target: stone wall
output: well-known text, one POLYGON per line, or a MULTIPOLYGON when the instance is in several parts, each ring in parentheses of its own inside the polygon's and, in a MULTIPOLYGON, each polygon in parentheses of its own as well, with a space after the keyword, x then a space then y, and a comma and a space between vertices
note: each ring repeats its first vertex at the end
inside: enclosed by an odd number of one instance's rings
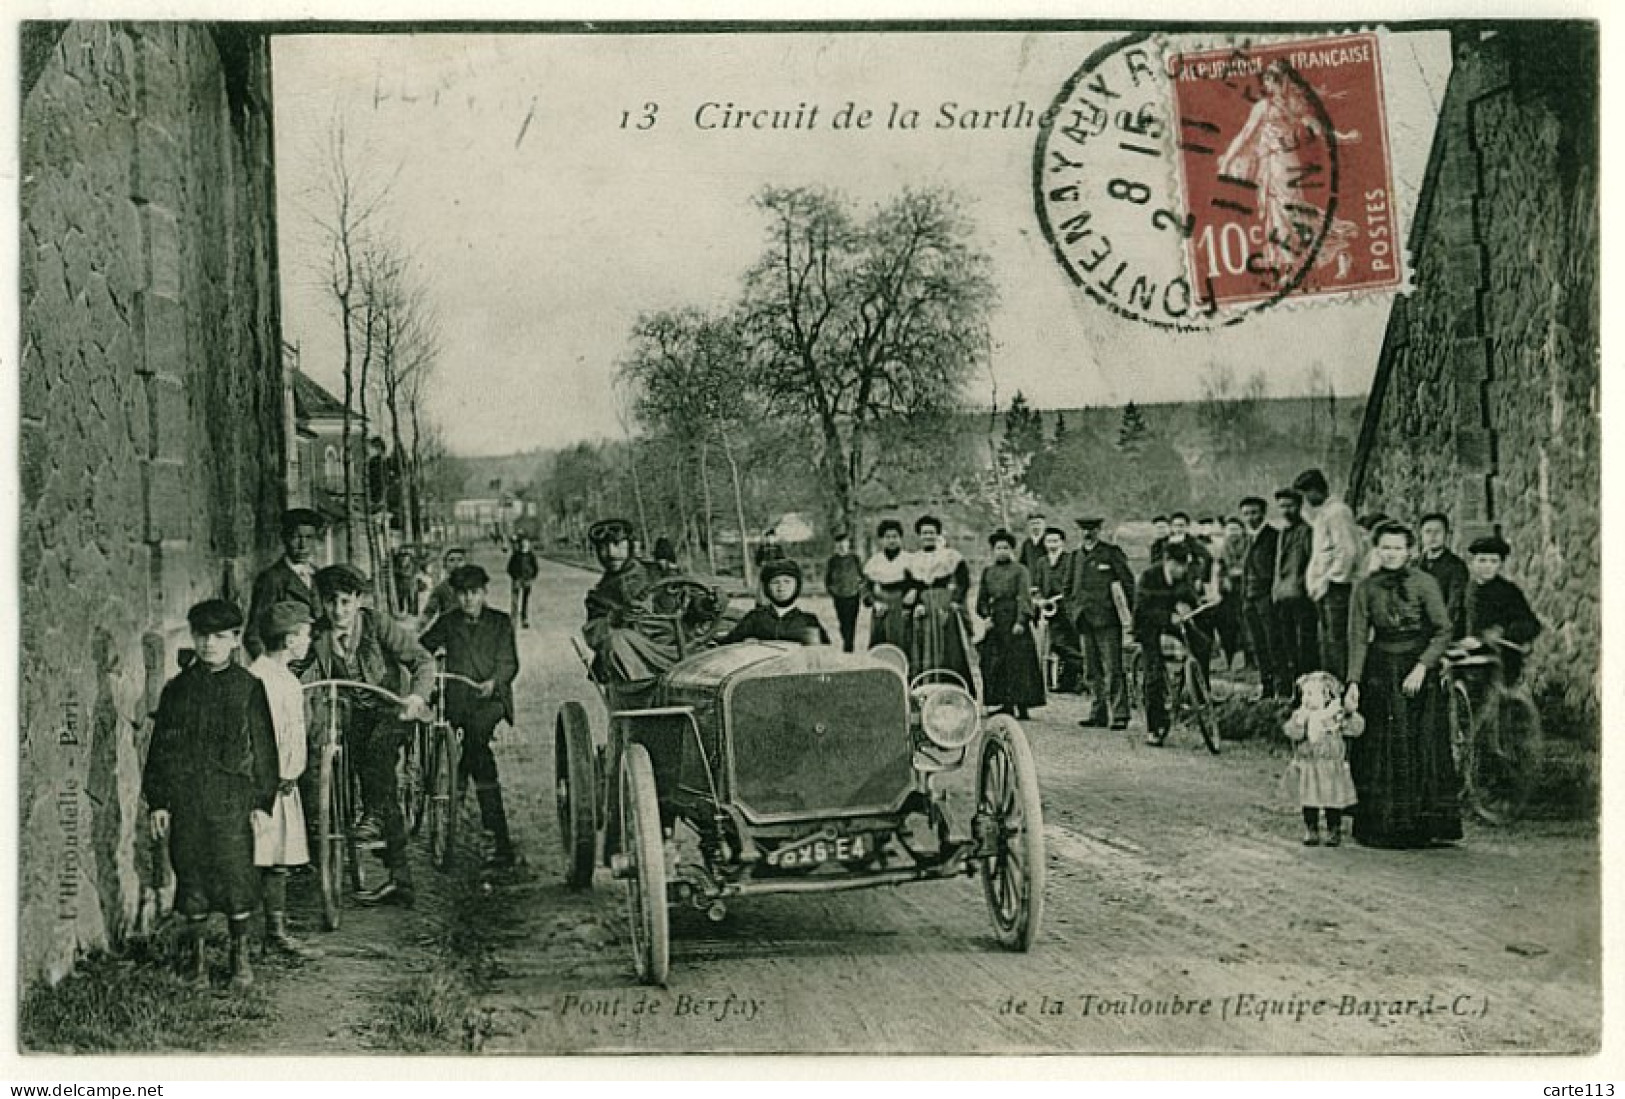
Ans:
POLYGON ((200 24, 25 24, 21 204, 21 973, 60 978, 79 952, 118 941, 150 921, 158 900, 138 791, 150 711, 185 636, 185 610, 200 597, 245 594, 250 569, 273 552, 282 494, 283 439, 268 43, 250 33, 200 24))
POLYGON ((1567 24, 1457 32, 1453 67, 1411 244, 1417 290, 1395 306, 1374 385, 1350 493, 1360 507, 1413 517, 1436 508, 1456 517, 1458 545, 1483 532, 1499 530, 1515 549, 1507 572, 1523 586, 1547 629, 1530 666, 1538 691, 1559 697, 1580 728, 1550 730, 1595 738, 1600 670, 1600 438, 1599 434, 1597 48, 1593 25, 1567 24))

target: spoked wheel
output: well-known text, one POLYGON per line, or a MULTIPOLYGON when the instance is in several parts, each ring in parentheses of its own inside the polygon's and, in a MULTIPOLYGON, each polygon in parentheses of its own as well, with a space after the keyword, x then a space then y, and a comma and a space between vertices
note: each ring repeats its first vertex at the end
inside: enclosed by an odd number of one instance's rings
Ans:
POLYGON ((441 727, 431 735, 431 758, 428 773, 429 792, 426 817, 431 861, 440 870, 448 870, 454 863, 458 812, 457 784, 458 748, 453 729, 441 727))
POLYGON ((1471 760, 1469 787, 1471 809, 1485 822, 1494 825, 1508 825, 1518 819, 1526 808, 1536 782, 1541 755, 1541 729, 1537 712, 1529 700, 1513 695, 1503 695, 1499 701, 1499 727, 1492 736, 1489 729, 1479 729, 1471 760))
POLYGON ((590 887, 593 875, 596 838, 596 759, 591 741, 588 719, 584 707, 576 701, 567 701, 562 706, 556 721, 555 740, 555 785, 559 828, 565 856, 567 884, 576 888, 590 887))
POLYGON ((1213 712, 1211 696, 1205 673, 1194 659, 1188 657, 1183 668, 1186 681, 1184 695, 1189 708, 1191 720, 1196 726, 1208 751, 1213 754, 1219 754, 1219 738, 1216 718, 1213 712))
POLYGON ((323 745, 317 763, 317 798, 316 858, 324 929, 332 932, 340 927, 346 841, 341 823, 343 819, 339 793, 337 749, 330 745, 323 745))
POLYGON ((423 739, 421 729, 414 727, 406 740, 397 770, 397 791, 404 828, 409 835, 416 836, 421 826, 427 791, 424 772, 425 764, 421 747, 423 739))
POLYGON ((1036 940, 1042 920, 1046 877, 1045 848, 1041 803, 1035 764, 1024 732, 1013 718, 1003 714, 990 720, 985 733, 978 777, 978 812, 992 830, 992 854, 981 862, 981 877, 989 911, 1001 943, 1015 950, 1028 951, 1036 940))
POLYGON ((626 908, 637 978, 644 984, 664 984, 669 971, 669 931, 664 844, 652 764, 646 748, 640 744, 629 744, 623 752, 620 776, 620 815, 624 857, 629 864, 626 876, 626 908))
POLYGON ((1460 782, 1463 801, 1471 802, 1471 792, 1468 788, 1472 766, 1471 762, 1474 713, 1468 690, 1464 683, 1454 682, 1448 693, 1449 706, 1448 723, 1452 762, 1460 782))

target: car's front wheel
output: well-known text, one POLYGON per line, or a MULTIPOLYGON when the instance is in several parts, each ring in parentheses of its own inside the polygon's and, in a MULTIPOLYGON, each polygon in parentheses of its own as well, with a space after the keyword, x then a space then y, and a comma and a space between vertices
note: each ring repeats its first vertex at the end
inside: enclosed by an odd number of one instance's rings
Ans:
POLYGON ((990 719, 985 731, 978 776, 978 810, 990 831, 991 852, 981 862, 981 876, 988 907, 1001 942, 1012 949, 1028 951, 1036 940, 1042 920, 1046 877, 1045 849, 1041 803, 1036 768, 1026 736, 1017 722, 1006 714, 990 719))
POLYGON ((620 809, 623 855, 630 863, 625 873, 627 915, 637 977, 645 984, 664 984, 669 970, 669 933, 664 842, 652 764, 646 748, 640 744, 628 744, 623 751, 620 775, 620 809))

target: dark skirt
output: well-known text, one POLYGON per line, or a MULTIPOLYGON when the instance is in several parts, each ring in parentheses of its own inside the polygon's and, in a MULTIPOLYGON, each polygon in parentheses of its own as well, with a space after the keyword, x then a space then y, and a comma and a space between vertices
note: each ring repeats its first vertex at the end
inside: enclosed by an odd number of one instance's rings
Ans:
POLYGON ((1030 708, 1045 705, 1045 696, 1043 677, 1031 628, 1025 629, 1018 637, 1012 631, 1017 619, 1015 599, 1001 599, 993 601, 990 626, 980 645, 980 664, 985 694, 984 703, 989 707, 1005 707, 1030 708))
POLYGON ((947 670, 959 677, 974 695, 977 690, 969 662, 967 631, 962 607, 951 598, 946 588, 928 588, 920 591, 919 599, 923 612, 913 616, 910 637, 910 676, 916 676, 929 670, 947 670))
POLYGON ((873 609, 870 632, 870 648, 886 643, 895 646, 907 654, 910 650, 910 619, 911 609, 903 606, 902 602, 907 587, 898 586, 894 588, 883 588, 876 599, 886 607, 883 613, 878 606, 873 609))
POLYGON ((1419 694, 1407 697, 1401 686, 1422 651, 1420 646, 1398 653, 1381 651, 1374 646, 1368 654, 1361 686, 1360 711, 1367 722, 1363 736, 1350 742, 1352 766, 1358 798, 1352 833, 1359 843, 1379 847, 1421 847, 1433 841, 1458 841, 1462 835, 1458 794, 1459 784, 1451 756, 1445 701, 1436 675, 1431 673, 1419 694))

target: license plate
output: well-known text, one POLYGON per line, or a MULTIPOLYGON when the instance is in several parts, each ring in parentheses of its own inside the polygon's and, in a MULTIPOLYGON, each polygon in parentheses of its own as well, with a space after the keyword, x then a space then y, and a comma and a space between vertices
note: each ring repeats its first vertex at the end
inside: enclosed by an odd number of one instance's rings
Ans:
POLYGON ((787 868, 798 868, 814 866, 831 861, 855 861, 866 857, 872 849, 873 838, 865 834, 839 835, 821 833, 795 842, 768 854, 769 865, 787 868))

